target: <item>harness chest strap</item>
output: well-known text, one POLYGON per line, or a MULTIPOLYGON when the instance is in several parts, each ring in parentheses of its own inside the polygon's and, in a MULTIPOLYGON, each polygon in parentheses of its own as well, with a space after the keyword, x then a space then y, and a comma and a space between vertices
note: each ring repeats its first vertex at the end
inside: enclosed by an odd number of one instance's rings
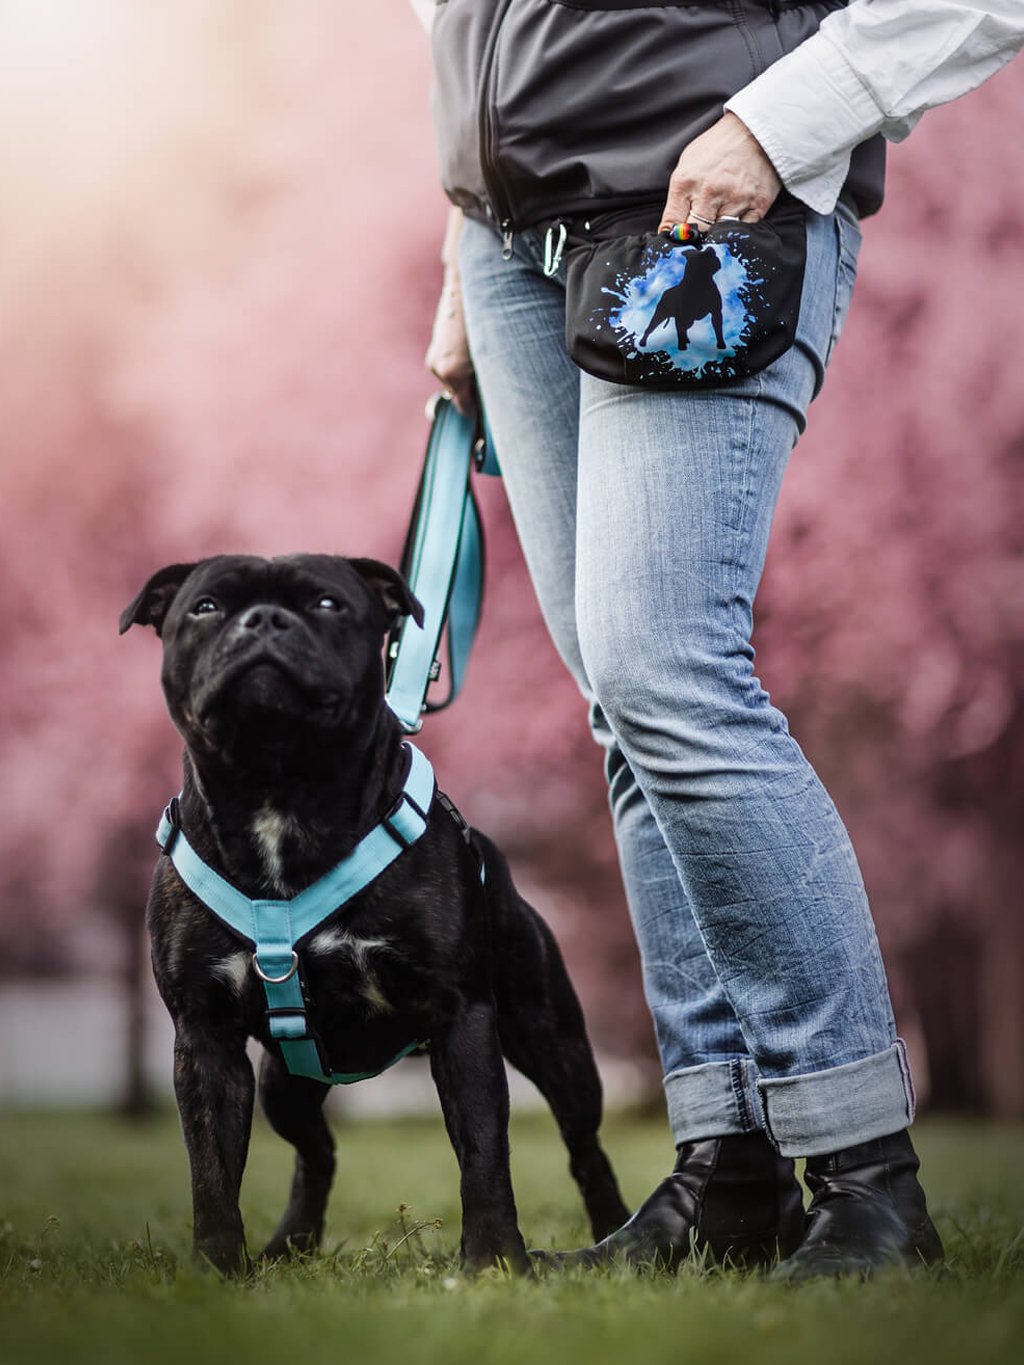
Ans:
MULTIPOLYGON (((278 1041, 289 1072, 332 1084, 345 1084, 375 1076, 380 1072, 340 1073, 327 1071, 315 1037, 310 1029, 296 944, 373 881, 424 833, 435 792, 434 774, 428 759, 408 741, 403 745, 410 758, 403 789, 392 810, 342 860, 316 882, 289 900, 250 899, 206 864, 187 841, 178 821, 176 799, 166 809, 156 832, 157 841, 187 887, 231 930, 253 945, 253 966, 264 984, 271 1037, 278 1041)), ((388 1068, 421 1044, 414 1040, 380 1070, 388 1068)))

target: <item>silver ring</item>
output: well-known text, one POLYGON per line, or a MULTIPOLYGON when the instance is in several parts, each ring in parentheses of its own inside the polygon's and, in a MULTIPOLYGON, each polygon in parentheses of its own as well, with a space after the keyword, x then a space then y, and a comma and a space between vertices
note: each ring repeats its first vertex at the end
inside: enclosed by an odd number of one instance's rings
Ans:
POLYGON ((268 984, 281 984, 291 979, 298 970, 298 958, 297 953, 293 948, 291 967, 285 975, 275 978, 268 975, 261 969, 256 952, 252 953, 252 963, 254 970, 260 979, 268 984))
POLYGON ((691 208, 689 215, 690 218, 695 221, 709 226, 714 225, 716 220, 707 218, 698 214, 691 208))

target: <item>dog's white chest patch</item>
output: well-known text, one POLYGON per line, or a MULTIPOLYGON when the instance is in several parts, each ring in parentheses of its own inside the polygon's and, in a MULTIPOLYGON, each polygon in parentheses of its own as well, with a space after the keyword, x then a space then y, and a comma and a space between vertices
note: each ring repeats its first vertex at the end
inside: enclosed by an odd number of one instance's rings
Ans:
POLYGON ((283 896, 291 894, 293 888, 284 880, 283 873, 285 864, 284 847, 286 840, 296 840, 302 838, 302 828, 296 820, 266 805, 252 819, 251 830, 268 879, 278 894, 283 896))
POLYGON ((390 940, 382 938, 361 938, 340 927, 332 926, 313 937, 307 946, 307 951, 321 955, 347 954, 360 977, 359 993, 374 1013, 392 1012, 394 1007, 384 995, 372 965, 372 955, 385 951, 394 951, 390 940))

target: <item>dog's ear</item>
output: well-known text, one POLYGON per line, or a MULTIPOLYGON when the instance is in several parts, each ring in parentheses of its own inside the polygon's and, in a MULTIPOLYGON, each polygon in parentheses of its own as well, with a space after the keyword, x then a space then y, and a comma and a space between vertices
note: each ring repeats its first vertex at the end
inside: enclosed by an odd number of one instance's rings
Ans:
POLYGON ((197 566, 197 563, 169 565, 156 572, 122 613, 119 620, 119 633, 124 634, 133 624, 154 626, 158 637, 162 632, 163 622, 174 599, 185 580, 197 566))
POLYGON ((372 589, 380 599, 389 617, 389 627, 400 617, 411 615, 418 626, 423 626, 424 614, 423 607, 411 591, 402 575, 386 563, 366 558, 354 558, 347 561, 372 589))

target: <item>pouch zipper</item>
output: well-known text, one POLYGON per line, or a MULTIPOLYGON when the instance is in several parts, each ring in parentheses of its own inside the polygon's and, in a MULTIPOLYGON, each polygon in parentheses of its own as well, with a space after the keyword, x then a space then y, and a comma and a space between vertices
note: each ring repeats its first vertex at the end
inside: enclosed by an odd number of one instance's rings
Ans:
POLYGON ((660 200, 643 203, 632 202, 628 205, 592 214, 580 225, 589 240, 598 241, 628 234, 621 231, 608 231, 624 225, 633 234, 648 230, 652 232, 656 230, 664 201, 660 200), (651 222, 648 228, 644 220, 651 222))

